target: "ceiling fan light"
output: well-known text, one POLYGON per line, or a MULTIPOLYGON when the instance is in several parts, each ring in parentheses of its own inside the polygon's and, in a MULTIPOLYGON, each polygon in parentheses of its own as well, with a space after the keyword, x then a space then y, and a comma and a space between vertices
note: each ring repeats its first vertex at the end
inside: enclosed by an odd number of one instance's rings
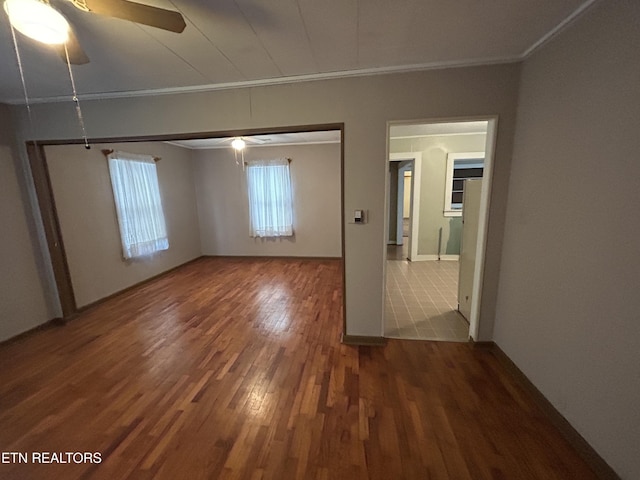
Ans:
POLYGON ((4 8, 9 18, 11 25, 17 30, 23 34, 40 42, 48 44, 61 44, 66 42, 68 38, 69 25, 66 19, 57 11, 49 5, 38 0, 6 0, 4 4, 4 8))
POLYGON ((236 138, 232 141, 231 145, 234 149, 240 151, 244 149, 246 145, 246 143, 240 138, 236 138))

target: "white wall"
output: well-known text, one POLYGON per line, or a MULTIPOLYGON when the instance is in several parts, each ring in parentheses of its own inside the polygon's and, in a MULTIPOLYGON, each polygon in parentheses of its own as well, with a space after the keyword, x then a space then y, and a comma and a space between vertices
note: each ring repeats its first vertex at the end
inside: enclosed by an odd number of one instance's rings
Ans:
POLYGON ((410 214, 411 196, 411 192, 412 176, 410 171, 408 175, 405 172, 404 179, 403 206, 403 218, 409 218, 410 214))
POLYGON ((249 216, 245 174, 235 162, 233 149, 194 150, 196 185, 201 236, 202 253, 207 255, 341 257, 341 212, 340 189, 341 161, 339 144, 318 145, 269 147, 249 147, 245 149, 244 157, 246 161, 258 159, 291 158, 290 169, 294 203, 294 236, 279 239, 253 238, 249 237, 249 216))
MULTIPOLYGON (((166 95, 83 102, 82 107, 89 136, 106 138, 288 126, 344 123, 344 208, 347 219, 354 209, 368 209, 368 224, 345 224, 346 328, 349 335, 381 336, 383 329, 383 255, 385 246, 384 215, 387 122, 401 120, 421 121, 428 119, 500 115, 488 238, 487 264, 485 274, 479 338, 491 339, 499 272, 503 225, 514 126, 517 90, 520 66, 511 64, 394 74, 174 95, 166 95)), ((21 118, 21 131, 26 137, 31 130, 38 139, 65 139, 81 137, 72 102, 33 105, 33 130, 29 125, 24 108, 15 107, 21 118)))
POLYGON ((596 4, 583 18, 524 63, 505 234, 495 333, 496 342, 624 480, 640 479, 640 293, 640 216, 636 210, 640 204, 640 1, 613 0, 596 4))
POLYGON ((390 143, 390 153, 411 152, 422 152, 422 163, 420 201, 420 213, 418 221, 418 255, 437 255, 438 247, 439 229, 442 228, 442 237, 441 254, 459 255, 461 228, 461 217, 447 217, 443 216, 446 180, 447 154, 477 151, 485 151, 486 134, 471 134, 467 135, 435 135, 417 138, 405 139, 393 139, 390 143))
POLYGON ((21 168, 15 158, 13 146, 13 125, 7 108, 0 104, 0 286, 0 341, 19 334, 51 319, 45 296, 46 288, 42 283, 38 268, 36 245, 32 243, 30 230, 33 226, 28 224, 27 203, 21 186, 24 182, 21 168))
POLYGON ((69 268, 77 306, 84 306, 200 256, 201 255, 191 152, 186 149, 158 142, 119 144, 96 144, 88 151, 81 145, 45 146, 48 167, 69 268), (162 157, 156 165, 170 248, 149 257, 124 261, 107 160, 101 152, 101 148, 107 148, 162 157))
POLYGON ((398 204, 398 172, 399 162, 389 162, 389 187, 388 210, 388 243, 395 244, 397 240, 398 204))

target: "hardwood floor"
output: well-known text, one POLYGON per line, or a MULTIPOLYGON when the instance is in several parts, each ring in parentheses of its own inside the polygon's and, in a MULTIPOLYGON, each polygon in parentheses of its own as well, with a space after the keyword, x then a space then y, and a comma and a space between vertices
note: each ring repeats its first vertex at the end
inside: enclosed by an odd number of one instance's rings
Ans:
POLYGON ((27 452, 29 463, 0 463, 1 479, 272 479, 590 479, 596 478, 489 350, 458 343, 389 340, 385 347, 354 347, 340 344, 342 292, 340 261, 204 258, 90 309, 64 327, 46 328, 0 346, 0 452, 27 452), (32 464, 32 452, 101 452, 101 464, 32 464))

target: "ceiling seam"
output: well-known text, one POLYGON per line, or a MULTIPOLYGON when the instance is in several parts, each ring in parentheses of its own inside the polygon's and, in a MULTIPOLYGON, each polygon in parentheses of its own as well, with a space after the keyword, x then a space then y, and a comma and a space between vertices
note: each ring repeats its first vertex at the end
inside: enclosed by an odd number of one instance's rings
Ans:
POLYGON ((171 1, 170 2, 181 14, 207 41, 213 48, 219 52, 236 71, 238 73, 245 79, 247 78, 247 75, 228 57, 226 53, 221 50, 200 28, 188 15, 171 1))
POLYGON ((202 78, 206 80, 211 80, 207 76, 187 60, 182 56, 156 37, 149 31, 141 25, 136 23, 136 26, 149 36, 159 44, 165 48, 181 60, 199 74, 202 78))
POLYGON ((296 0, 297 10, 303 26, 307 40, 309 48, 311 52, 313 62, 316 73, 319 70, 316 56, 307 26, 306 22, 303 15, 299 0, 296 0))
POLYGON ((280 68, 280 67, 274 59, 269 51, 265 46, 260 37, 236 0, 233 0, 233 2, 236 6, 242 15, 250 29, 251 29, 262 48, 277 70, 280 75, 283 75, 283 73, 280 68))
POLYGON ((360 1, 356 0, 356 65, 360 66, 360 1))

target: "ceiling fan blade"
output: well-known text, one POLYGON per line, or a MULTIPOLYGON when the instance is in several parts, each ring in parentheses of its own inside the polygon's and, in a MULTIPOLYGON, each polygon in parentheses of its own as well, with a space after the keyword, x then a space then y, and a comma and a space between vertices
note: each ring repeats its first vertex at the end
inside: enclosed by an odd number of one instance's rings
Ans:
POLYGON ((90 12, 131 21, 166 30, 178 33, 182 32, 186 26, 184 19, 181 14, 177 12, 124 0, 86 0, 86 5, 90 12))
POLYGON ((253 136, 255 137, 243 137, 244 140, 248 143, 260 145, 263 144, 267 143, 272 140, 271 139, 263 136, 261 137, 257 137, 253 136))
MULTIPOLYGON (((70 63, 74 65, 81 65, 89 63, 89 58, 81 47, 79 42, 72 29, 69 29, 69 37, 66 43, 70 63)), ((67 60, 65 52, 65 44, 55 46, 58 52, 65 64, 67 60)))

